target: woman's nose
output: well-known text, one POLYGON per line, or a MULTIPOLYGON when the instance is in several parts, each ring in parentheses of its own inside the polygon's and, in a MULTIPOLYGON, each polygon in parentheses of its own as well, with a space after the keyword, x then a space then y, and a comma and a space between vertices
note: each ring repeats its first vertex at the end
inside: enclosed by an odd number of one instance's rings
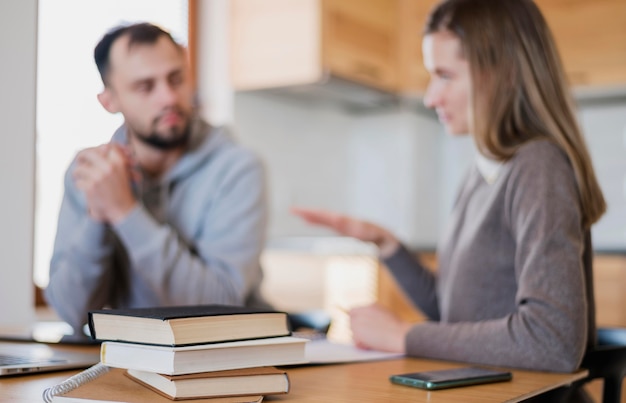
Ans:
POLYGON ((431 109, 435 108, 436 107, 440 97, 439 96, 438 92, 435 87, 431 81, 428 85, 425 93, 423 101, 426 108, 431 109))

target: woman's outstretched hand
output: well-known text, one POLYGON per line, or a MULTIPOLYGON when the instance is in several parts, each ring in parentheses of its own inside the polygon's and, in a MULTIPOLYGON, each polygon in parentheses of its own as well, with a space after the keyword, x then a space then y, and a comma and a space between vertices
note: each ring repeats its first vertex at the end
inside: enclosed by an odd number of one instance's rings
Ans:
POLYGON ((350 317, 350 324, 354 343, 359 348, 393 352, 405 353, 405 339, 407 334, 412 326, 411 324, 402 320, 389 310, 377 304, 370 305, 351 309, 348 313, 350 317))
POLYGON ((377 245, 382 258, 390 256, 396 251, 399 246, 399 242, 394 235, 385 229, 375 224, 325 210, 310 209, 294 207, 291 212, 300 217, 309 223, 327 227, 342 235, 355 238, 365 242, 371 242, 377 245))

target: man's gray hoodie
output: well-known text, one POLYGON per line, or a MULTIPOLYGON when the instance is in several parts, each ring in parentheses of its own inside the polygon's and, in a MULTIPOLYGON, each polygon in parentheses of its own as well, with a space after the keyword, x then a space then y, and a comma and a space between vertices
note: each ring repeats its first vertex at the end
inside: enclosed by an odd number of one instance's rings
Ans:
MULTIPOLYGON (((72 178, 73 162, 66 172, 64 193, 50 268, 50 281, 45 293, 46 299, 62 318, 77 330, 87 322, 87 311, 107 307, 130 307, 203 304, 264 305, 259 291, 262 274, 259 259, 265 240, 267 213, 264 170, 261 162, 254 153, 236 144, 225 129, 212 127, 198 118, 193 124, 189 149, 165 175, 157 181, 143 180, 133 185, 139 202, 127 217, 116 225, 109 225, 96 221, 89 216, 85 197, 76 187, 72 178)), ((126 127, 122 126, 113 135, 112 142, 127 143, 126 127)))

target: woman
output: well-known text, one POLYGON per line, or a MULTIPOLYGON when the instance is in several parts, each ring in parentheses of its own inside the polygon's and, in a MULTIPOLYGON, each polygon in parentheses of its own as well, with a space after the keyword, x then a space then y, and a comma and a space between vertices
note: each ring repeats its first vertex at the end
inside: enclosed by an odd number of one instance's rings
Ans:
POLYGON ((579 127, 554 41, 537 6, 531 0, 451 0, 440 3, 432 12, 426 26, 423 42, 424 63, 432 77, 423 102, 434 110, 450 135, 471 134, 479 154, 460 188, 448 226, 438 247, 439 272, 430 272, 388 231, 370 223, 325 211, 296 208, 293 212, 311 223, 328 226, 342 234, 378 244, 381 257, 408 296, 431 320, 417 324, 406 323, 378 305, 353 309, 350 314, 354 340, 361 347, 401 352, 415 356, 539 370, 567 372, 577 370, 587 346, 595 341, 594 301, 592 288, 590 227, 603 213, 606 207, 579 127))

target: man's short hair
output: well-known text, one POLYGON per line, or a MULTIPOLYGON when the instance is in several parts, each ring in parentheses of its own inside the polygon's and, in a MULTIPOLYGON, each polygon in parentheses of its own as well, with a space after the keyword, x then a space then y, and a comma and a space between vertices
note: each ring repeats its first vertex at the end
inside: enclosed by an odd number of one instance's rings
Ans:
POLYGON ((138 23, 122 25, 117 26, 111 29, 103 36, 94 49, 94 58, 101 78, 105 86, 107 85, 107 75, 110 69, 110 50, 114 42, 123 35, 129 35, 129 40, 128 44, 129 48, 136 44, 155 44, 159 38, 163 36, 167 37, 177 47, 181 46, 173 38, 170 33, 155 25, 147 22, 138 23))

